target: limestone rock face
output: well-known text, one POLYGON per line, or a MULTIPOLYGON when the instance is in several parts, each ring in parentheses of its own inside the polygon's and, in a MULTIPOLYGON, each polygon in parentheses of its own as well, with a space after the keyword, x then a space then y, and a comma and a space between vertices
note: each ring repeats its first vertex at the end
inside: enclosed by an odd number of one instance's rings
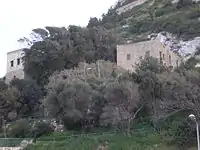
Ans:
POLYGON ((161 42, 166 46, 170 48, 173 51, 177 52, 181 55, 187 58, 187 56, 191 56, 195 53, 197 48, 200 47, 200 37, 196 37, 193 39, 186 41, 184 41, 180 39, 174 35, 170 33, 166 32, 161 32, 159 33, 154 33, 148 36, 148 38, 154 39, 158 39, 161 42))

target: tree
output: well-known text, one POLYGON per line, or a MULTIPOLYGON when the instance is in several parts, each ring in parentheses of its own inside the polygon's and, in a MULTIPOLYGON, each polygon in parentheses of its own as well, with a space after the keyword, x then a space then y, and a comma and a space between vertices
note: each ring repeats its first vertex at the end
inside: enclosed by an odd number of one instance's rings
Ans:
POLYGON ((132 122, 136 117, 137 113, 140 111, 143 106, 140 106, 140 100, 138 88, 138 85, 132 82, 128 81, 121 81, 119 82, 115 80, 112 81, 106 84, 106 86, 104 90, 104 96, 106 103, 105 108, 104 106, 102 117, 101 115, 102 124, 107 125, 116 125, 117 127, 119 124, 121 129, 124 133, 126 128, 129 135, 130 133, 130 127, 132 123, 132 122))
POLYGON ((116 66, 114 63, 107 61, 100 60, 95 63, 88 64, 86 63, 79 63, 78 67, 77 67, 73 69, 66 69, 62 71, 55 72, 49 79, 49 83, 45 86, 47 90, 49 96, 49 93, 54 93, 54 90, 58 87, 65 82, 65 84, 75 85, 74 84, 75 81, 79 82, 83 84, 84 83, 89 86, 90 89, 92 89, 94 95, 92 96, 93 98, 92 102, 90 104, 90 113, 89 117, 92 118, 92 119, 95 124, 95 125, 99 125, 99 119, 102 112, 102 108, 104 107, 103 86, 112 78, 113 79, 114 78, 113 73, 114 72, 116 76, 118 76, 122 73, 127 71, 121 68, 116 66))
POLYGON ((193 4, 193 0, 179 0, 176 6, 176 8, 181 9, 179 8, 185 7, 189 5, 193 4))
POLYGON ((25 51, 24 64, 25 68, 24 69, 27 74, 38 82, 39 85, 43 85, 46 83, 47 83, 46 77, 50 76, 55 70, 60 70, 64 68, 65 64, 63 53, 61 49, 56 48, 54 44, 50 42, 46 41, 39 41, 32 46, 31 49, 26 49, 25 51), (58 49, 57 50, 57 51, 54 50, 58 49))
POLYGON ((4 119, 8 120, 12 120, 16 118, 17 114, 16 110, 18 105, 20 104, 17 101, 18 97, 19 99, 20 94, 18 90, 19 89, 17 89, 13 87, 8 86, 4 83, 0 82, 1 83, 0 90, 1 88, 0 95, 0 114, 4 119))
POLYGON ((139 77, 139 89, 141 97, 142 100, 145 106, 150 109, 150 114, 145 114, 148 115, 153 116, 153 121, 155 121, 160 112, 160 102, 162 94, 162 86, 159 80, 158 79, 157 74, 154 72, 152 72, 148 70, 145 72, 140 72, 139 77))
POLYGON ((96 28, 83 28, 76 26, 69 26, 68 29, 64 28, 52 27, 46 27, 46 30, 40 29, 35 29, 34 32, 36 32, 38 36, 44 38, 39 41, 33 42, 31 47, 25 50, 25 55, 24 59, 25 71, 31 78, 35 79, 40 86, 43 86, 48 83, 48 79, 51 74, 56 71, 60 71, 64 69, 70 69, 75 67, 81 62, 85 61, 89 63, 95 62, 95 61, 100 59, 112 61, 115 61, 116 56, 116 39, 114 35, 110 32, 109 32, 104 28, 100 27, 96 28), (48 37, 46 32, 49 32, 48 37))
POLYGON ((162 64, 162 62, 158 62, 158 61, 157 59, 153 57, 147 57, 149 56, 145 57, 143 60, 142 58, 138 64, 135 65, 137 65, 136 69, 136 73, 138 73, 142 71, 145 72, 145 71, 149 71, 157 73, 165 71, 166 69, 162 64))
POLYGON ((44 103, 46 109, 46 113, 52 117, 56 117, 63 121, 66 127, 71 128, 73 128, 74 124, 78 125, 82 125, 81 124, 82 121, 87 120, 88 111, 90 110, 90 106, 92 105, 93 97, 97 94, 95 90, 92 90, 92 89, 89 84, 85 83, 84 81, 78 80, 74 80, 70 82, 67 82, 67 80, 62 80, 59 84, 49 91, 45 100, 44 103))
POLYGON ((19 90, 20 96, 15 100, 20 104, 17 107, 17 111, 18 115, 28 115, 33 114, 37 112, 38 114, 40 105, 41 104, 40 99, 42 95, 41 88, 34 82, 36 81, 29 80, 25 80, 15 79, 11 82, 11 86, 12 86, 19 90))
POLYGON ((98 77, 100 82, 101 81, 103 82, 110 78, 111 78, 114 76, 118 76, 121 74, 127 73, 126 72, 126 70, 122 69, 124 68, 118 67, 115 63, 109 62, 111 61, 98 60, 97 62, 88 64, 88 63, 83 62, 79 63, 77 67, 73 69, 66 69, 61 71, 57 71, 52 74, 49 78, 49 82, 47 85, 47 89, 52 88, 58 84, 63 80, 66 80, 70 82, 70 81, 78 79, 85 81, 88 83, 90 83, 90 81, 94 79, 95 81, 99 80, 97 79, 98 77))
POLYGON ((99 25, 100 25, 100 21, 95 17, 94 18, 90 18, 89 22, 87 26, 87 28, 91 28, 96 27, 99 25))
POLYGON ((177 111, 184 111, 182 110, 193 111, 198 117, 200 113, 199 109, 200 109, 199 95, 199 91, 200 89, 198 85, 198 81, 197 83, 192 82, 195 80, 190 80, 193 78, 188 78, 185 76, 178 73, 169 73, 161 76, 163 77, 159 80, 162 81, 163 85, 163 95, 162 99, 163 103, 164 104, 169 107, 164 107, 167 108, 169 112, 177 111))

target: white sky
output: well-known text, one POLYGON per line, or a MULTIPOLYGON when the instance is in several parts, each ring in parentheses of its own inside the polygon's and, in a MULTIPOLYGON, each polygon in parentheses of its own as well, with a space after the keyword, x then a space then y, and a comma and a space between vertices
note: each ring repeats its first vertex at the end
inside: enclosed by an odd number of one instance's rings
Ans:
POLYGON ((104 13, 106 13, 108 9, 111 5, 115 4, 116 0, 31 0, 0 0, 0 62, 1 66, 0 71, 0 77, 4 76, 6 72, 6 60, 7 58, 6 53, 14 50, 19 48, 19 43, 18 45, 17 40, 21 37, 27 36, 31 31, 32 29, 47 26, 67 26, 71 24, 84 26, 87 25, 88 21, 90 17, 100 17, 104 13))

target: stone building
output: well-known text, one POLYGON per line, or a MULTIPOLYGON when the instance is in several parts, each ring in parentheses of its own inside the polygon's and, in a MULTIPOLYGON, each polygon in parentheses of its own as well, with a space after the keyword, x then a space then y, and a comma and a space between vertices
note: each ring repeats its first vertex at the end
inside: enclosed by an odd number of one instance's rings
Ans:
POLYGON ((8 83, 15 78, 22 79, 24 79, 25 75, 24 72, 24 68, 23 64, 22 59, 24 55, 24 53, 22 49, 13 51, 7 53, 7 66, 6 79, 6 83, 8 83))
POLYGON ((134 72, 136 68, 136 64, 138 64, 142 58, 143 58, 146 56, 151 56, 158 59, 158 61, 161 61, 165 66, 170 67, 177 68, 175 67, 179 66, 182 61, 182 58, 176 53, 172 51, 158 40, 148 40, 150 41, 145 41, 136 43, 132 43, 120 45, 117 46, 117 65, 123 68, 134 72))

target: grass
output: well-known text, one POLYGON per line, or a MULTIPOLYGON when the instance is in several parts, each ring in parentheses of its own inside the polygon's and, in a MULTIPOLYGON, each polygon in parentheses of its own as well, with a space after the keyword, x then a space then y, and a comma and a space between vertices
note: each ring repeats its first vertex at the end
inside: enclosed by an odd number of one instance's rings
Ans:
MULTIPOLYGON (((108 143, 108 149, 111 150, 175 150, 180 149, 176 146, 171 144, 172 139, 173 141, 173 137, 169 135, 171 134, 165 134, 169 132, 164 130, 159 132, 154 130, 152 126, 147 122, 142 122, 144 123, 135 123, 134 128, 131 132, 131 136, 123 135, 125 134, 114 131, 102 129, 94 129, 90 133, 86 134, 83 134, 79 132, 69 132, 69 131, 62 133, 55 133, 45 136, 43 136, 36 140, 36 142, 31 145, 27 146, 27 150, 55 150, 53 149, 62 150, 96 150, 99 145, 103 142, 107 141, 108 143)), ((191 150, 196 149, 194 148, 192 149, 188 149, 191 150)))
POLYGON ((26 150, 55 150, 53 149, 62 150, 95 150, 101 142, 103 142, 107 141, 108 143, 109 150, 166 150, 174 150, 178 148, 172 146, 172 147, 167 146, 164 144, 163 135, 153 131, 144 129, 146 130, 140 130, 134 131, 130 137, 125 135, 121 133, 111 133, 107 132, 100 134, 85 134, 73 135, 69 135, 69 133, 52 134, 48 136, 42 137, 36 141, 33 145, 29 145, 26 150))
MULTIPOLYGON (((178 148, 173 145, 168 145, 173 138, 166 136, 166 131, 159 132, 155 131, 149 123, 138 123, 134 125, 134 129, 132 129, 131 136, 127 136, 123 134, 110 129, 106 129, 102 128, 94 129, 88 134, 84 134, 79 131, 74 132, 68 131, 61 133, 52 133, 48 135, 43 136, 39 138, 32 144, 27 147, 26 150, 82 150, 96 150, 99 145, 103 142, 107 141, 108 143, 109 150, 177 150, 178 148)), ((0 146, 5 147, 17 146, 24 139, 22 138, 16 139, 0 139, 0 146)), ((194 150, 194 148, 188 150, 194 150)))

